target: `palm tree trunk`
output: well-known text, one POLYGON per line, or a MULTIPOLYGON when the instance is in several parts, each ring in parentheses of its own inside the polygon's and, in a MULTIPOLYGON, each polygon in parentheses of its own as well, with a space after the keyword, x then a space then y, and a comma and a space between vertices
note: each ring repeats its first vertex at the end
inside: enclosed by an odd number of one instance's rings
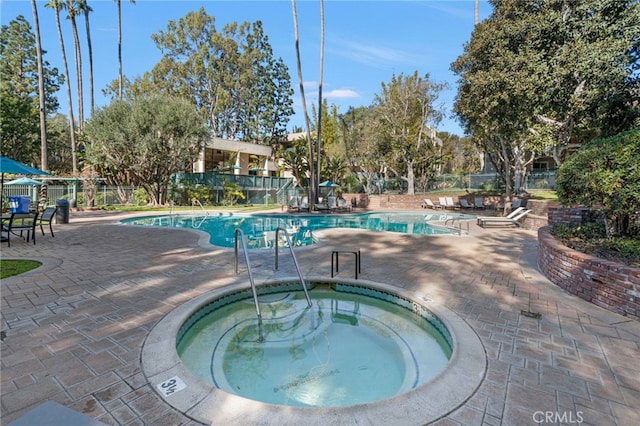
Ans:
POLYGON ((73 40, 74 40, 74 54, 76 69, 76 79, 78 103, 78 128, 79 132, 82 132, 84 120, 83 104, 84 100, 83 91, 83 87, 81 49, 78 32, 76 20, 75 18, 77 13, 74 2, 73 0, 67 0, 67 7, 68 17, 71 24, 73 40))
POLYGON ((38 86, 39 97, 41 146, 41 169, 46 171, 48 168, 47 141, 47 137, 46 118, 47 114, 43 70, 43 60, 42 56, 41 43, 37 5, 35 0, 31 0, 32 11, 33 13, 36 48, 37 52, 38 86))
POLYGON ((296 6, 296 1, 292 0, 292 8, 294 27, 295 48, 296 52, 298 74, 302 106, 305 122, 308 146, 308 154, 310 177, 309 200, 317 200, 315 188, 314 156, 313 153, 313 145, 311 137, 309 117, 307 112, 302 73, 299 43, 299 37, 296 6))
POLYGON ((92 10, 88 5, 86 0, 78 0, 78 6, 84 15, 85 21, 85 26, 87 42, 88 51, 89 69, 89 75, 90 109, 91 114, 93 114, 95 106, 94 89, 94 80, 93 63, 92 46, 90 26, 89 14, 92 10))
MULTIPOLYGON (((72 162, 72 171, 74 176, 77 176, 76 140, 75 139, 75 129, 71 89, 68 83, 66 84, 68 105, 70 135, 72 162)), ((64 43, 63 35, 60 22, 60 18, 61 0, 53 0, 48 4, 55 9, 56 23, 60 45, 60 46, 65 78, 67 82, 70 82, 68 64, 64 43)))
POLYGON ((121 0, 116 0, 117 8, 118 35, 118 62, 119 66, 118 71, 118 99, 122 101, 123 93, 123 83, 122 60, 122 42, 121 5, 121 0))
MULTIPOLYGON (((324 4, 323 0, 320 0, 320 21, 321 26, 320 43, 320 52, 319 75, 318 98, 318 109, 319 113, 318 116, 317 131, 318 131, 316 147, 317 154, 316 158, 317 162, 317 168, 316 179, 314 182, 314 190, 317 195, 319 192, 320 175, 321 163, 321 157, 320 159, 321 152, 322 130, 321 126, 322 118, 322 98, 323 76, 323 67, 324 45, 324 4)), ((317 198, 314 202, 318 202, 317 198)))

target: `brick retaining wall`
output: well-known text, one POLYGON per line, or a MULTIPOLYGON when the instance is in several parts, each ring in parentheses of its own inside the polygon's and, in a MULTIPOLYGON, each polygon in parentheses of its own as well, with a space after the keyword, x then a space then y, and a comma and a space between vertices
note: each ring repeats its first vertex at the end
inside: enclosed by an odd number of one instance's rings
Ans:
POLYGON ((543 227, 538 230, 538 265, 547 278, 566 291, 605 309, 640 320, 640 269, 609 261, 573 250, 565 246, 552 236, 548 227, 543 227))

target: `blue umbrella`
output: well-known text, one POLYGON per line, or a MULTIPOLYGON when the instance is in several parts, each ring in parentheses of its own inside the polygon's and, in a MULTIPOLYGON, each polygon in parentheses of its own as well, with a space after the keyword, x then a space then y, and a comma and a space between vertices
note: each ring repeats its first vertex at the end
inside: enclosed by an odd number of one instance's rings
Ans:
POLYGON ((7 157, 1 155, 0 160, 0 195, 3 195, 4 185, 4 177, 5 173, 10 174, 33 175, 49 175, 49 173, 36 168, 31 167, 27 165, 7 157))
POLYGON ((31 167, 27 165, 4 156, 0 157, 0 171, 3 175, 6 173, 10 174, 33 175, 49 175, 49 173, 36 168, 31 167))

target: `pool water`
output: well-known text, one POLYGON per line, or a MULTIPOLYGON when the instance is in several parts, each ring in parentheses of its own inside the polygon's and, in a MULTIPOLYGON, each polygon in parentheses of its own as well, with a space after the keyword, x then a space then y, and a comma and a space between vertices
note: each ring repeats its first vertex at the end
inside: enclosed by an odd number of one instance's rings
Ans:
MULTIPOLYGON (((426 235, 445 235, 458 233, 455 229, 434 223, 452 220, 470 220, 475 217, 463 214, 437 213, 390 212, 384 213, 337 214, 325 215, 277 215, 271 214, 198 216, 176 215, 153 216, 125 219, 123 223, 131 225, 192 228, 207 232, 210 236, 209 242, 213 245, 224 247, 234 247, 236 228, 241 229, 246 236, 249 248, 274 248, 276 230, 279 226, 288 230, 293 246, 305 246, 315 244, 317 240, 312 231, 333 228, 344 228, 426 235)), ((285 237, 282 233, 278 243, 281 247, 286 245, 285 237)))
POLYGON ((329 285, 317 284, 310 294, 313 305, 309 307, 302 291, 280 290, 259 296, 263 322, 259 324, 254 305, 249 293, 217 301, 195 313, 183 326, 178 338, 177 351, 183 363, 200 378, 229 393, 272 404, 306 407, 341 407, 381 400, 411 390, 431 379, 446 367, 452 352, 452 342, 447 330, 437 318, 397 296, 345 285, 339 292, 329 285))

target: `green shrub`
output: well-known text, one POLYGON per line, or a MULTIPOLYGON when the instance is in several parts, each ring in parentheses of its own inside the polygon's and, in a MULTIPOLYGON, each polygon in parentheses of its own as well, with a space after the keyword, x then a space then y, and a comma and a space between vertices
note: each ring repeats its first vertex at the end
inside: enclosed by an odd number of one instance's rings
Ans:
POLYGON ((640 127, 609 138, 597 139, 587 143, 559 167, 556 183, 556 189, 560 202, 565 205, 572 204, 580 204, 590 207, 597 207, 605 221, 608 236, 621 235, 625 236, 638 235, 637 220, 636 216, 640 208, 640 127))

